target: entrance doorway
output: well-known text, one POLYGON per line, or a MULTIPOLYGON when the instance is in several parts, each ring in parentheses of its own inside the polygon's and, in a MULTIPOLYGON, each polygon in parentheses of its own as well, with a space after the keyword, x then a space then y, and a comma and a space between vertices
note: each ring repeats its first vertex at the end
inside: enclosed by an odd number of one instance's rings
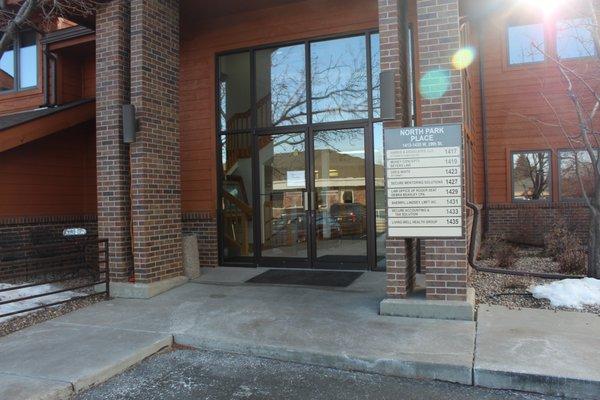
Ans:
POLYGON ((259 136, 259 167, 261 223, 261 264, 321 268, 365 269, 368 263, 368 229, 365 145, 365 128, 350 128, 319 130, 259 136))
POLYGON ((375 31, 338 38, 310 40, 227 53, 218 57, 218 77, 219 143, 221 163, 219 213, 220 261, 224 264, 244 264, 281 268, 374 269, 381 264, 380 248, 385 236, 385 199, 381 197, 383 190, 382 126, 379 117, 379 36, 375 31))

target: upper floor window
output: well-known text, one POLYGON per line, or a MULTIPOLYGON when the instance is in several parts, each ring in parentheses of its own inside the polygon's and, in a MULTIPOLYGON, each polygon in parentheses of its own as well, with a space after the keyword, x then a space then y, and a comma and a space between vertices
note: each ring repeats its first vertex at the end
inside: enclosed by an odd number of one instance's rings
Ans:
POLYGON ((545 58, 545 42, 544 25, 540 23, 539 24, 515 25, 508 27, 508 47, 509 65, 515 65, 542 62, 545 58))
POLYGON ((516 152, 512 154, 512 186, 513 200, 522 201, 546 201, 551 199, 550 180, 551 172, 550 168, 551 162, 551 151, 531 151, 529 152, 516 152))
POLYGON ((596 48, 592 31, 593 24, 590 18, 577 18, 557 21, 556 26, 556 42, 557 56, 562 59, 572 59, 577 58, 592 57, 596 55, 596 48))
POLYGON ((15 39, 11 47, 5 52, 0 60, 0 91, 8 91, 25 89, 37 86, 38 77, 37 42, 36 32, 32 31, 26 31, 20 33, 15 39))
POLYGON ((221 132, 239 132, 254 129, 262 132, 274 127, 295 126, 318 123, 376 119, 380 118, 379 35, 373 31, 351 36, 321 40, 309 40, 293 44, 258 48, 218 56, 219 122, 221 132))

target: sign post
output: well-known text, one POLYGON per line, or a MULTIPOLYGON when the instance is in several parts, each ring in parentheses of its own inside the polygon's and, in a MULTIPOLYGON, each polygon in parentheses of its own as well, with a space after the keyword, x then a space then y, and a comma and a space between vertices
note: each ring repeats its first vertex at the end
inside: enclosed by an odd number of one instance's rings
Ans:
POLYGON ((430 126, 405 128, 390 128, 385 131, 386 180, 388 211, 388 236, 403 238, 464 238, 462 185, 463 179, 462 142, 461 125, 434 125, 430 126))

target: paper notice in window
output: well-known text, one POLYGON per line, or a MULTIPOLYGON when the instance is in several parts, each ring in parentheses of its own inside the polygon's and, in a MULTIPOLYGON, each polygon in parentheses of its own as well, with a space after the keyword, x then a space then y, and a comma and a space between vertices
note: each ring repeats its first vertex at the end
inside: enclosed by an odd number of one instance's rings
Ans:
POLYGON ((305 172, 306 171, 303 170, 299 171, 287 171, 287 186, 290 187, 298 188, 299 187, 303 188, 306 186, 305 179, 305 172))

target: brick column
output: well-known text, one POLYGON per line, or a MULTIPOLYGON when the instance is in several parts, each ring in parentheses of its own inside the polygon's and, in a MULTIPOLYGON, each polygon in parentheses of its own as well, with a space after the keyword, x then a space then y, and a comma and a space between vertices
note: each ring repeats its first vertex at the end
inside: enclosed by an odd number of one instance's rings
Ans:
POLYGON ((132 265, 130 234, 129 197, 129 165, 128 146, 123 144, 121 127, 122 115, 121 106, 129 101, 129 0, 115 0, 108 3, 98 5, 96 19, 96 108, 97 189, 98 209, 98 236, 109 240, 110 253, 111 280, 118 282, 126 281, 129 275, 128 271, 132 265))
POLYGON ((131 101, 136 107, 139 126, 136 141, 131 146, 131 176, 132 232, 134 247, 134 259, 136 283, 150 283, 183 275, 181 239, 182 226, 181 217, 180 160, 178 112, 179 104, 178 86, 179 76, 179 0, 131 0, 131 101))
MULTIPOLYGON (((379 22, 381 65, 381 71, 394 71, 396 89, 395 98, 396 119, 384 123, 384 128, 401 127, 408 125, 407 90, 406 67, 407 61, 406 50, 406 19, 404 2, 400 0, 379 0, 379 22)), ((387 296, 391 298, 406 298, 414 288, 415 282, 415 265, 413 261, 413 241, 400 238, 387 237, 386 245, 387 296)))
MULTIPOLYGON (((452 68, 451 57, 460 47, 459 19, 459 0, 417 0, 419 68, 421 79, 431 70, 444 70, 449 80, 448 90, 439 98, 429 99, 420 95, 421 111, 421 120, 423 125, 444 124, 459 124, 463 122, 462 89, 461 72, 452 68)), ((463 238, 450 240, 424 240, 427 289, 427 298, 433 300, 467 300, 467 275, 468 271, 467 252, 467 241, 463 238)), ((465 217, 465 211, 463 206, 463 222, 465 217)), ((463 183, 463 199, 464 197, 464 181, 463 183)))

